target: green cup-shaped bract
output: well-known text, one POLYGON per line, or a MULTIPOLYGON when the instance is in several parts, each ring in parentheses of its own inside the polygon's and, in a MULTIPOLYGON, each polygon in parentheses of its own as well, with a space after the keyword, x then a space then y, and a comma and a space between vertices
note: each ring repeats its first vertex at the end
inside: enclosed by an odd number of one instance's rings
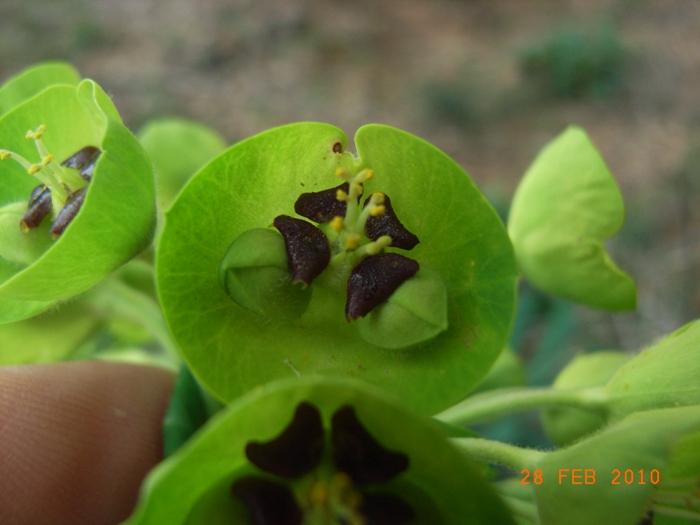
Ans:
POLYGON ((607 405, 612 419, 619 419, 636 411, 667 407, 700 404, 700 321, 694 321, 682 327, 645 350, 621 367, 605 386, 605 393, 608 398, 607 405))
POLYGON ((620 192, 604 161, 584 131, 579 128, 570 127, 541 151, 521 181, 514 196, 508 223, 508 230, 514 246, 518 263, 525 277, 544 292, 594 307, 613 311, 634 309, 636 305, 636 287, 634 281, 616 266, 603 246, 602 241, 612 236, 621 228, 624 217, 624 203, 620 192))
POLYGON ((0 258, 9 264, 21 267, 29 265, 35 260, 47 249, 51 242, 49 232, 46 224, 39 228, 32 229, 26 234, 18 227, 27 210, 27 202, 14 202, 0 208, 0 258))
POLYGON ((366 486, 368 491, 396 494, 412 506, 416 516, 413 525, 514 524, 508 512, 468 458, 449 443, 444 429, 431 419, 417 414, 363 382, 343 379, 315 377, 272 382, 235 401, 213 418, 179 450, 150 473, 142 489, 140 502, 134 514, 124 525, 236 524, 247 523, 247 511, 239 501, 231 496, 231 483, 245 475, 263 476, 291 487, 302 495, 309 492, 309 478, 315 475, 326 476, 338 468, 331 459, 330 420, 340 407, 351 406, 365 429, 383 447, 408 456, 408 469, 389 481, 366 486), (324 457, 318 469, 295 480, 262 472, 247 460, 244 451, 249 441, 267 442, 280 434, 292 419, 296 409, 302 401, 314 405, 322 416, 325 436, 324 457))
POLYGON ((222 286, 231 299, 244 308, 265 318, 275 318, 292 319, 300 317, 307 310, 312 294, 312 288, 304 289, 301 284, 292 284, 288 258, 283 237, 274 229, 256 228, 245 232, 235 239, 226 253, 219 269, 219 278, 222 286))
POLYGON ((448 307, 447 292, 439 273, 422 265, 418 273, 400 285, 389 298, 364 317, 355 321, 360 335, 364 340, 381 348, 394 349, 405 349, 433 339, 448 328, 448 307))
MULTIPOLYGON (((553 388, 563 390, 589 387, 604 386, 621 366, 631 358, 630 354, 618 351, 601 351, 593 353, 578 355, 560 372, 553 384, 553 388)), ((543 423, 545 431, 551 439, 561 446, 569 444, 583 436, 591 433, 605 425, 607 418, 607 414, 603 409, 599 412, 585 411, 578 408, 552 408, 543 413, 543 423)))
POLYGON ((166 222, 159 240, 156 265, 158 292, 166 318, 185 359, 205 388, 224 401, 230 401, 261 384, 297 374, 360 378, 394 393, 423 413, 434 413, 462 399, 487 372, 506 343, 514 315, 517 274, 512 247, 500 218, 464 171, 444 153, 419 138, 388 126, 370 125, 360 128, 355 137, 357 156, 347 151, 347 138, 337 127, 318 123, 299 123, 273 129, 235 144, 200 170, 185 186, 166 215, 166 222), (409 351, 386 350, 362 339, 354 322, 346 322, 346 281, 333 286, 312 282, 313 295, 305 314, 294 320, 263 319, 231 301, 219 283, 219 267, 232 241, 247 230, 269 226, 278 215, 293 215, 295 202, 302 193, 322 191, 338 186, 338 167, 355 174, 371 168, 375 176, 364 184, 365 196, 379 190, 388 196, 401 223, 421 240, 411 251, 401 253, 440 274, 447 294, 448 328, 429 341, 409 351))
POLYGON ((0 366, 20 364, 55 362, 74 358, 75 351, 95 334, 103 321, 84 301, 77 300, 30 318, 11 323, 0 324, 0 366))
MULTIPOLYGON (((690 444, 697 444, 700 430, 700 405, 644 411, 633 414, 595 434, 567 448, 545 454, 532 468, 541 470, 542 483, 533 485, 540 524, 545 525, 597 525, 601 523, 620 525, 638 525, 664 486, 673 487, 673 479, 678 473, 674 465, 679 454, 686 460, 692 460, 698 466, 698 449, 688 450, 688 437, 693 437, 690 444), (655 469, 659 476, 650 477, 655 469)), ((692 499, 693 481, 681 489, 687 492, 687 497, 692 499)), ((700 473, 696 470, 689 474, 696 479, 700 473)), ((675 494, 683 500, 684 494, 679 491, 675 494)), ((696 509, 693 523, 700 517, 696 509)))
POLYGON ((45 62, 27 68, 6 81, 0 88, 0 116, 50 86, 58 84, 64 84, 77 86, 81 79, 79 72, 70 64, 62 62, 45 62))
MULTIPOLYGON (((25 134, 41 125, 47 126, 42 141, 58 163, 87 146, 98 147, 101 152, 80 211, 56 240, 51 242, 48 230, 52 217, 46 217, 35 233, 30 231, 25 240, 28 246, 3 247, 15 253, 4 253, 0 261, 0 324, 29 317, 47 309, 57 302, 85 291, 144 249, 151 241, 155 224, 155 188, 151 164, 139 143, 123 124, 109 96, 92 80, 85 80, 76 86, 64 84, 51 86, 22 102, 0 117, 0 147, 37 162, 38 152, 33 141, 25 139, 25 134), (44 234, 49 240, 37 239, 44 234)), ((27 170, 11 159, 0 161, 0 208, 27 202, 38 181, 27 174, 27 170)))

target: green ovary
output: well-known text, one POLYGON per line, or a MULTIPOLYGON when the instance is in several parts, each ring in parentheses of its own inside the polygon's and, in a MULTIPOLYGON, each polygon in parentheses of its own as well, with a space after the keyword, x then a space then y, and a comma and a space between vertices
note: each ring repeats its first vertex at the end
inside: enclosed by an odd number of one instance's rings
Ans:
POLYGON ((220 266, 219 277, 221 285, 232 300, 247 310, 268 318, 294 319, 299 317, 307 310, 312 294, 312 288, 303 289, 301 285, 292 285, 288 259, 283 238, 276 230, 260 228, 243 232, 230 246, 220 266))

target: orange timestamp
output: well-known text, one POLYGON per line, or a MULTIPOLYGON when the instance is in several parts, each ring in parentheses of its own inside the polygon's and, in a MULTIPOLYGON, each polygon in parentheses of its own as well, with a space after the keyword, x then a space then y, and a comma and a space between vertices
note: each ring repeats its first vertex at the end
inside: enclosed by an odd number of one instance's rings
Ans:
MULTIPOLYGON (((612 469, 609 476, 605 476, 605 481, 612 485, 643 485, 647 484, 656 485, 660 482, 660 473, 658 469, 652 469, 648 471, 644 469, 635 470, 631 469, 612 469)), ((598 483, 599 476, 595 468, 561 468, 557 470, 557 481, 559 485, 592 485, 598 483)), ((522 477, 519 484, 526 485, 532 484, 539 485, 544 482, 544 475, 542 470, 536 469, 532 471, 524 468, 521 472, 522 477)))

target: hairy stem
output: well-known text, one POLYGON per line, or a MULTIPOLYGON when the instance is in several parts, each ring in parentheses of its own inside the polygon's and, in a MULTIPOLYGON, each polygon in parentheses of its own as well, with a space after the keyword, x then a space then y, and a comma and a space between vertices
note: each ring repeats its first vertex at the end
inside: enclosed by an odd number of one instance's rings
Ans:
POLYGON ((524 448, 500 442, 481 438, 450 438, 451 443, 461 450, 472 459, 486 462, 501 465, 516 471, 520 471, 524 469, 534 470, 537 464, 546 454, 546 452, 524 448))
POLYGON ((520 411, 539 408, 562 407, 569 407, 601 412, 605 410, 607 397, 602 387, 580 389, 564 390, 549 388, 534 388, 518 387, 500 389, 476 395, 461 402, 434 416, 438 420, 457 425, 468 425, 481 421, 496 418, 520 411))

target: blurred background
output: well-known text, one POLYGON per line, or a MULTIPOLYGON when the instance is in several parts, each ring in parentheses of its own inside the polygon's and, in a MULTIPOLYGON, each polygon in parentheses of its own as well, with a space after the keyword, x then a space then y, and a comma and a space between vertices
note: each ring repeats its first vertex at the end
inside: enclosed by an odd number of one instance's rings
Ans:
POLYGON ((512 345, 526 359, 530 383, 546 384, 576 352, 597 349, 637 350, 700 315, 700 2, 692 0, 506 0, 359 0, 255 0, 0 0, 0 77, 6 78, 32 63, 49 59, 67 59, 111 94, 127 125, 135 132, 152 117, 177 116, 201 121, 222 133, 230 144, 271 127, 295 121, 315 120, 333 123, 352 137, 357 128, 370 121, 392 125, 419 135, 444 150, 466 169, 504 217, 517 183, 539 150, 571 123, 586 128, 620 185, 628 207, 624 230, 607 244, 617 263, 637 280, 640 306, 634 313, 610 315, 541 296, 524 284, 512 345))

